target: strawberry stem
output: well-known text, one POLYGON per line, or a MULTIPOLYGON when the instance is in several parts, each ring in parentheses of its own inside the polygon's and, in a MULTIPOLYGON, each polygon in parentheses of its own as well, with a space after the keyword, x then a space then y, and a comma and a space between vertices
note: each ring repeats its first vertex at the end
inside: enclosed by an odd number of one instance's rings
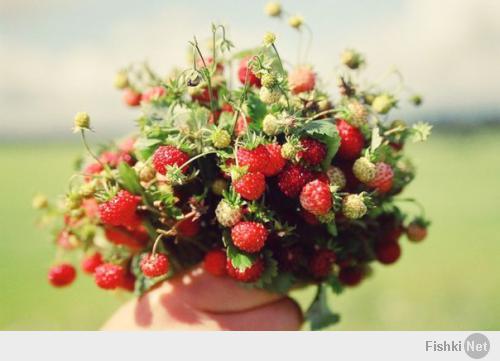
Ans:
POLYGON ((152 254, 153 256, 157 253, 156 252, 159 242, 163 236, 164 235, 160 233, 155 240, 152 248, 152 254))
POLYGON ((207 81, 207 85, 209 93, 209 98, 210 108, 211 112, 214 112, 214 104, 213 93, 211 83, 211 79, 210 74, 205 74, 205 72, 209 72, 207 65, 199 47, 198 44, 196 37, 194 37, 194 42, 191 43, 191 44, 200 57, 204 66, 205 70, 206 71, 198 71, 196 68, 196 63, 195 66, 195 70, 199 72, 205 79, 207 81))
POLYGON ((96 155, 91 149, 87 141, 84 128, 83 130, 82 128, 80 131, 82 141, 84 145, 84 146, 89 154, 97 163, 101 165, 101 166, 106 172, 106 173, 112 177, 111 170, 110 170, 108 165, 103 163, 96 155))
POLYGON ((202 153, 192 158, 191 158, 186 162, 179 167, 181 169, 182 169, 191 163, 195 160, 203 157, 207 155, 217 153, 216 151, 211 151, 203 153, 202 153))

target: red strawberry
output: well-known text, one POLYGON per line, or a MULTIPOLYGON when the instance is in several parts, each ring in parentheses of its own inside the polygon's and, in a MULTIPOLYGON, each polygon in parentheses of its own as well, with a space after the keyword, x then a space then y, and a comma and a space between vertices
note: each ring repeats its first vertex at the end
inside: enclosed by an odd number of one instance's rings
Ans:
POLYGON ((348 266, 350 267, 345 267, 340 269, 339 276, 338 276, 340 281, 343 285, 350 286, 355 286, 359 284, 363 278, 364 275, 363 268, 358 266, 348 266))
POLYGON ((296 269, 300 266, 300 262, 304 256, 303 249, 299 246, 295 245, 295 246, 288 247, 281 249, 277 252, 277 258, 279 265, 280 269, 287 271, 296 269))
POLYGON ((269 155, 269 160, 266 167, 263 171, 263 174, 267 177, 275 176, 283 169, 287 161, 282 157, 281 152, 281 146, 276 143, 271 143, 265 145, 269 155))
POLYGON ((81 263, 81 266, 84 272, 91 274, 95 273, 95 269, 103 263, 102 255, 98 252, 95 253, 84 258, 81 263))
POLYGON ((300 202, 303 208, 313 214, 317 216, 324 215, 329 212, 332 206, 332 197, 329 186, 325 183, 318 180, 313 180, 305 185, 302 190, 300 196, 300 202))
POLYGON ((221 249, 215 249, 206 253, 204 258, 203 265, 204 269, 209 273, 215 276, 223 276, 227 274, 226 266, 227 260, 226 252, 221 249))
POLYGON ((247 252, 252 253, 257 252, 262 249, 267 239, 269 233, 265 227, 261 224, 256 222, 247 222, 243 221, 235 225, 231 230, 231 237, 235 246, 240 249, 247 252))
POLYGON ((140 263, 140 267, 142 272, 145 276, 149 278, 153 278, 161 276, 167 274, 169 267, 169 261, 166 255, 161 253, 156 253, 154 254, 144 254, 141 259, 140 263))
POLYGON ((232 113, 234 112, 234 109, 231 104, 227 103, 224 103, 221 107, 221 111, 223 112, 227 112, 232 113))
POLYGON ((312 274, 315 278, 324 278, 329 275, 332 269, 333 263, 335 262, 336 256, 334 252, 330 250, 326 249, 322 249, 316 251, 312 257, 309 264, 310 270, 312 274))
POLYGON ((138 93, 133 90, 129 88, 128 88, 124 90, 123 94, 123 98, 126 104, 130 106, 136 106, 140 105, 141 99, 141 93, 138 93))
POLYGON ((113 168, 116 168, 120 163, 124 162, 130 165, 134 163, 132 156, 128 153, 120 151, 118 152, 105 151, 100 155, 99 159, 102 163, 107 164, 113 168))
POLYGON ((136 139, 135 137, 128 137, 120 143, 118 147, 121 152, 127 153, 131 153, 134 151, 136 139))
POLYGON ((353 265, 354 261, 355 260, 351 257, 347 257, 345 258, 336 260, 336 264, 340 267, 343 268, 350 267, 353 265))
POLYGON ((104 263, 96 268, 94 275, 94 280, 98 287, 105 289, 115 289, 121 285, 124 279, 125 271, 122 266, 109 263, 104 263))
POLYGON ((338 150, 337 154, 340 158, 350 160, 357 158, 361 152, 364 146, 364 139, 362 134, 359 129, 354 127, 341 118, 336 121, 337 130, 341 139, 340 146, 338 150))
POLYGON ((103 223, 107 225, 118 226, 123 226, 129 228, 136 228, 140 223, 140 219, 136 213, 136 209, 141 201, 141 198, 132 194, 125 190, 120 190, 112 199, 106 202, 102 203, 98 206, 99 215, 103 223))
POLYGON ((253 72, 248 66, 248 63, 250 59, 250 57, 249 57, 242 59, 239 65, 238 72, 238 77, 241 83, 243 84, 247 83, 252 86, 260 87, 261 85, 261 81, 253 72))
MULTIPOLYGON (((155 152, 153 156, 153 165, 156 170, 160 173, 164 175, 166 174, 166 166, 181 166, 189 160, 189 155, 177 148, 168 144, 167 146, 160 146, 155 152)), ((186 173, 189 167, 186 166, 182 168, 182 172, 186 173)))
POLYGON ((401 249, 398 243, 388 242, 390 243, 380 243, 375 247, 375 251, 377 259, 383 264, 391 264, 397 261, 401 254, 401 249))
POLYGON ((246 131, 248 127, 248 124, 252 122, 251 118, 247 117, 243 116, 245 115, 240 115, 237 120, 235 125, 234 132, 237 136, 243 135, 246 131))
POLYGON ((403 143, 391 142, 389 142, 389 146, 395 150, 396 151, 398 151, 402 149, 404 145, 403 143))
POLYGON ((288 197, 293 198, 297 197, 305 184, 314 179, 313 173, 299 165, 292 164, 288 164, 282 172, 278 176, 278 186, 283 193, 288 197))
POLYGON ((369 186, 374 188, 380 193, 386 193, 390 191, 392 187, 393 183, 393 179, 394 173, 390 165, 386 163, 382 162, 378 162, 376 165, 376 174, 372 181, 368 183, 369 186))
POLYGON ((297 94, 302 92, 311 91, 315 86, 315 74, 310 68, 306 67, 300 67, 295 69, 290 73, 288 77, 290 89, 293 94, 297 94))
POLYGON ((153 100, 156 100, 165 95, 166 91, 164 87, 160 86, 157 86, 150 89, 149 89, 142 94, 142 96, 141 100, 145 102, 149 102, 153 100))
POLYGON ((406 230, 406 233, 409 240, 415 242, 419 242, 423 240, 427 237, 427 229, 424 225, 420 224, 417 222, 413 222, 408 225, 408 226, 406 230))
POLYGON ((264 270, 264 262, 260 258, 255 261, 251 266, 246 268, 243 270, 234 267, 230 259, 228 257, 226 265, 226 269, 229 276, 241 282, 252 282, 257 281, 260 277, 264 270))
POLYGON ((233 182, 233 186, 236 192, 240 194, 244 199, 249 200, 255 200, 259 198, 264 193, 266 185, 264 175, 259 172, 254 173, 248 173, 239 178, 233 182))
POLYGON ((183 219, 176 224, 176 228, 178 235, 182 236, 183 237, 192 237, 196 236, 199 232, 200 228, 200 221, 198 217, 195 221, 193 216, 183 219))
POLYGON ((105 233, 105 237, 112 243, 116 245, 121 245, 126 246, 134 250, 138 250, 142 248, 149 238, 149 235, 144 231, 140 229, 132 231, 128 231, 128 230, 122 227, 104 226, 105 233))
POLYGON ((244 166, 248 167, 248 172, 259 172, 263 173, 266 169, 270 161, 270 157, 268 151, 264 145, 260 145, 254 149, 238 148, 237 155, 238 162, 239 166, 244 166))
POLYGON ((133 292, 135 288, 135 284, 136 278, 131 272, 126 272, 120 285, 119 284, 119 288, 126 290, 130 292, 133 292))
POLYGON ((320 172, 315 172, 313 175, 314 180, 317 180, 324 183, 328 185, 330 184, 330 179, 326 173, 320 172))
POLYGON ((321 163, 324 159, 326 155, 326 150, 327 152, 326 146, 322 143, 314 139, 310 138, 303 138, 300 142, 304 149, 297 154, 299 159, 303 159, 306 163, 313 166, 321 163))
POLYGON ((386 227, 383 227, 380 239, 381 242, 394 243, 398 241, 402 234, 404 230, 401 224, 394 224, 386 227))
MULTIPOLYGON (((210 102, 210 92, 208 88, 209 87, 203 87, 200 91, 193 94, 191 96, 193 100, 198 102, 202 104, 208 105, 210 102)), ((212 96, 214 101, 218 99, 218 93, 217 89, 212 89, 212 96)))
POLYGON ((215 110, 214 112, 210 113, 210 118, 209 116, 208 124, 217 124, 218 121, 221 114, 221 111, 219 110, 215 110))
POLYGON ((76 271, 74 267, 70 264, 66 263, 64 263, 51 267, 48 274, 48 279, 52 286, 57 287, 61 287, 66 286, 72 283, 76 277, 76 271))
MULTIPOLYGON (((97 174, 100 173, 103 169, 102 165, 100 163, 96 162, 88 164, 84 169, 83 172, 86 176, 97 174)), ((90 178, 92 177, 88 177, 88 180, 92 179, 90 178)))

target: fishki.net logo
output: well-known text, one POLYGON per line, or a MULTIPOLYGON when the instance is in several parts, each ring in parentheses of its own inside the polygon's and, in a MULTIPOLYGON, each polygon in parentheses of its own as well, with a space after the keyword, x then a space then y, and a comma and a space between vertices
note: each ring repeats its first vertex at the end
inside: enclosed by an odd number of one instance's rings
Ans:
POLYGON ((473 333, 464 340, 451 340, 453 341, 445 340, 441 341, 433 340, 426 340, 425 347, 426 352, 465 352, 470 357, 474 359, 479 359, 485 357, 488 353, 490 349, 490 343, 488 338, 484 334, 478 333, 473 333))

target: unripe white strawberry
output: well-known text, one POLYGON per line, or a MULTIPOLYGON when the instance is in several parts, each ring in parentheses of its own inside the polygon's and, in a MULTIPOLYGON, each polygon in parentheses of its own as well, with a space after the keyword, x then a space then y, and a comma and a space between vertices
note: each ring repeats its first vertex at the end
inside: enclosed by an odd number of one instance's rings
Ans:
POLYGON ((341 55, 341 63, 345 65, 351 69, 356 69, 360 67, 364 62, 364 61, 363 57, 359 53, 352 49, 345 49, 341 55))
POLYGON ((324 111, 328 110, 332 108, 332 105, 329 100, 325 98, 318 101, 317 103, 319 110, 320 111, 324 111))
POLYGON ((342 212, 345 217, 351 219, 358 219, 364 216, 367 212, 367 208, 364 202, 363 196, 359 194, 350 194, 343 199, 342 208, 342 212))
POLYGON ((359 157, 354 163, 352 169, 353 173, 357 179, 364 183, 368 183, 373 180, 376 174, 376 168, 375 164, 370 161, 367 157, 359 157))
POLYGON ((280 129, 280 123, 276 117, 272 114, 268 114, 264 117, 262 125, 264 133, 270 136, 272 136, 278 134, 280 129))
POLYGON ((276 85, 277 81, 276 76, 271 73, 264 73, 261 79, 261 83, 263 87, 269 88, 273 88, 276 85))
POLYGON ((281 5, 277 2, 270 2, 266 4, 265 8, 265 12, 268 16, 277 17, 281 15, 282 10, 281 5))
POLYGON ((79 112, 75 115, 74 120, 74 131, 85 130, 91 129, 90 128, 90 118, 87 112, 79 112))
POLYGON ((410 102, 414 105, 416 106, 420 106, 422 104, 423 100, 421 96, 417 94, 415 94, 410 98, 410 102))
POLYGON ((327 175, 329 179, 330 184, 334 186, 337 186, 339 190, 345 188, 346 184, 346 178, 343 172, 340 168, 333 166, 329 166, 329 167, 326 172, 327 175))
POLYGON ((95 193, 96 189, 96 181, 94 180, 85 183, 80 186, 80 190, 79 191, 82 197, 86 198, 91 196, 95 193))
POLYGON ((395 106, 396 102, 396 101, 393 96, 392 96, 388 94, 382 94, 375 97, 372 104, 372 107, 374 111, 380 114, 386 114, 395 106))
POLYGON ((367 120, 368 114, 367 110, 363 104, 356 100, 350 100, 347 105, 348 115, 347 113, 346 121, 352 125, 358 128, 365 124, 366 124, 367 120))
POLYGON ((123 71, 119 71, 115 76, 114 82, 114 86, 118 89, 124 89, 128 87, 129 85, 128 77, 127 72, 123 71))
POLYGON ((288 160, 294 160, 301 148, 291 142, 286 142, 288 143, 283 144, 281 148, 281 153, 282 157, 288 160))
POLYGON ((297 29, 299 29, 302 25, 304 21, 302 17, 297 15, 293 15, 295 16, 291 16, 288 20, 289 25, 294 28, 297 29))
POLYGON ((148 165, 145 165, 139 172, 139 176, 140 180, 144 182, 148 182, 154 179, 156 175, 156 170, 152 167, 148 165))
POLYGON ((216 178, 218 179, 215 179, 211 186, 211 189, 214 194, 218 195, 222 195, 223 191, 225 191, 228 187, 228 182, 224 179, 220 178, 216 178))
POLYGON ((238 223, 241 219, 242 215, 241 208, 233 206, 223 199, 219 203, 215 211, 216 217, 218 221, 222 226, 227 227, 232 227, 238 223))
POLYGON ((276 103, 280 100, 281 96, 281 92, 277 89, 271 89, 266 87, 262 87, 260 90, 259 95, 260 100, 266 104, 270 105, 276 103))
POLYGON ((67 210, 75 210, 77 209, 81 206, 82 200, 80 193, 72 192, 66 196, 65 202, 65 206, 67 210))
POLYGON ((48 204, 48 200, 46 196, 41 194, 37 194, 32 200, 32 207, 35 209, 42 209, 47 208, 48 204))
POLYGON ((222 129, 216 129, 212 134, 211 139, 213 144, 215 148, 219 148, 219 149, 228 147, 230 145, 231 141, 231 137, 229 133, 226 130, 222 129))

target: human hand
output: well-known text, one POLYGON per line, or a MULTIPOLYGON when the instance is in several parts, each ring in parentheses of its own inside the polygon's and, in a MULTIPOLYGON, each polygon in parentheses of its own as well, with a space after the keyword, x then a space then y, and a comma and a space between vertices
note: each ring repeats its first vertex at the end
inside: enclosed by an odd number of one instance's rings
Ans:
POLYGON ((301 326, 303 319, 300 309, 294 301, 287 297, 256 289, 245 289, 229 278, 216 277, 209 274, 201 268, 197 268, 182 275, 175 277, 137 299, 132 300, 120 308, 103 326, 103 330, 290 330, 298 330, 301 326))

